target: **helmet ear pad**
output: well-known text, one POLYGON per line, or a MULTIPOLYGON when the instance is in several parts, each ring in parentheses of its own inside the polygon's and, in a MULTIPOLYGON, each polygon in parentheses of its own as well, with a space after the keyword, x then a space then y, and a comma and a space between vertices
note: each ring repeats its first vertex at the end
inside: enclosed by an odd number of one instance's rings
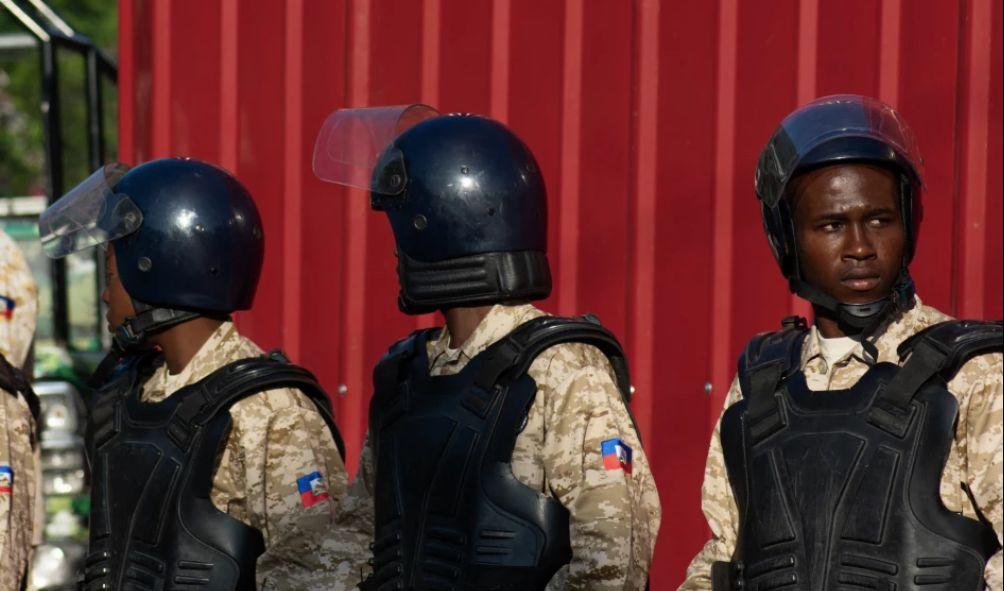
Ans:
POLYGON ((781 199, 776 206, 770 207, 761 201, 762 221, 773 254, 784 276, 789 277, 797 273, 797 248, 794 230, 794 217, 789 199, 781 199))

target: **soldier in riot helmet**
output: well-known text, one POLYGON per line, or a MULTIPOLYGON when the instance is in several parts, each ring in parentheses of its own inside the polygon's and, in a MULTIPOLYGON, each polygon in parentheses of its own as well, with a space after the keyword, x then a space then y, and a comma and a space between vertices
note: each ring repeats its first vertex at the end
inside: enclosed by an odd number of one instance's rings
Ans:
POLYGON ((330 415, 328 399, 312 375, 275 352, 265 355, 253 342, 237 333, 229 314, 251 307, 265 251, 262 224, 251 195, 234 177, 220 168, 192 159, 170 158, 152 161, 128 170, 124 165, 106 165, 45 211, 39 221, 44 252, 55 258, 96 244, 106 244, 108 322, 116 343, 110 370, 90 401, 87 449, 92 475, 90 545, 82 589, 168 588, 189 583, 205 590, 288 589, 349 589, 358 566, 349 562, 358 549, 347 540, 325 540, 347 485, 340 438, 330 415))
POLYGON ((757 168, 756 189, 770 246, 793 292, 812 303, 815 323, 809 328, 801 318, 787 318, 781 331, 757 335, 746 346, 709 449, 702 502, 713 536, 691 563, 683 589, 926 589, 1001 590, 1002 480, 1002 323, 955 320, 920 302, 909 274, 921 219, 922 163, 912 134, 896 110, 876 100, 856 95, 837 95, 815 100, 785 117, 763 151, 757 168))
POLYGON ((374 370, 374 392, 359 474, 349 490, 373 516, 372 572, 361 586, 363 590, 390 589, 540 590, 545 589, 644 589, 660 517, 658 495, 628 407, 629 386, 623 352, 613 335, 591 317, 561 318, 547 315, 527 302, 546 297, 552 289, 546 253, 546 199, 542 176, 528 147, 497 121, 473 115, 440 115, 426 106, 339 110, 326 121, 316 144, 314 168, 320 179, 369 189, 372 207, 388 216, 396 241, 400 309, 409 315, 442 310, 447 326, 419 331, 393 345, 374 370))

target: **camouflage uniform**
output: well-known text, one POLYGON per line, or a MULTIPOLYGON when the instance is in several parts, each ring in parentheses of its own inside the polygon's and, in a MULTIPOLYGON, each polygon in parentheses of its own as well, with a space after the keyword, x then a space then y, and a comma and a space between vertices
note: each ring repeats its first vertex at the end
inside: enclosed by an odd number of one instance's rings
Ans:
MULTIPOLYGON (((948 390, 958 399, 959 415, 955 437, 941 480, 940 494, 946 508, 977 520, 977 511, 961 486, 965 482, 971 489, 980 512, 990 521, 1000 543, 1002 536, 1002 498, 1004 494, 1002 479, 1002 405, 1004 401, 1004 364, 1001 353, 976 357, 969 361, 948 384, 948 390)), ((690 564, 682 590, 711 589, 710 573, 713 561, 729 561, 735 549, 739 516, 727 475, 719 433, 720 422, 714 429, 708 455, 702 494, 702 507, 713 535, 690 564)), ((809 389, 816 391, 845 389, 852 386, 867 370, 871 364, 860 343, 829 367, 821 354, 819 331, 813 326, 804 344, 801 363, 809 389)), ((951 319, 933 308, 922 305, 918 298, 916 306, 884 324, 875 342, 878 352, 878 361, 898 363, 897 346, 905 339, 930 325, 951 319)), ((1002 554, 998 551, 990 560, 985 570, 985 578, 991 591, 1002 591, 1002 554)), ((732 385, 725 401, 726 408, 742 399, 737 379, 732 385)))
MULTIPOLYGON (((547 590, 644 590, 662 511, 655 485, 647 460, 615 382, 612 369, 606 357, 595 347, 575 343, 557 345, 540 354, 527 371, 538 387, 525 427, 517 438, 512 458, 512 469, 519 482, 559 500, 571 513, 572 562, 555 575, 547 590), (634 451, 632 472, 604 469, 600 442, 618 436, 634 451)), ((448 330, 427 345, 431 376, 450 375, 460 372, 469 360, 522 324, 545 313, 528 304, 516 306, 495 305, 463 345, 451 350, 448 330)), ((359 473, 350 488, 348 505, 362 513, 360 521, 368 521, 372 533, 374 474, 373 450, 367 435, 361 457, 359 473)))
MULTIPOLYGON (((32 547, 41 542, 42 528, 42 514, 39 452, 32 436, 35 430, 33 418, 23 396, 13 397, 7 392, 0 392, 0 471, 4 472, 0 477, 0 591, 16 591, 22 588, 23 577, 27 573, 32 547)), ((22 367, 26 360, 34 337, 37 309, 37 288, 23 255, 13 240, 0 230, 0 295, 6 299, 0 305, 0 310, 9 312, 0 315, 0 352, 13 366, 22 367)))
MULTIPOLYGON (((365 560, 366 536, 347 531, 339 535, 331 535, 346 487, 345 468, 327 425, 312 402, 297 389, 276 389, 250 396, 233 405, 230 410, 232 424, 215 473, 210 497, 215 507, 262 532, 267 550, 258 558, 256 576, 259 589, 286 589, 300 591, 319 589, 335 591, 352 588, 359 580, 359 565, 352 560, 365 560), (305 509, 297 487, 297 479, 319 470, 326 481, 328 498, 305 509)), ((158 402, 184 386, 193 384, 229 362, 263 354, 254 343, 240 335, 232 323, 226 322, 218 328, 181 372, 172 376, 162 364, 143 386, 143 402, 158 402)))

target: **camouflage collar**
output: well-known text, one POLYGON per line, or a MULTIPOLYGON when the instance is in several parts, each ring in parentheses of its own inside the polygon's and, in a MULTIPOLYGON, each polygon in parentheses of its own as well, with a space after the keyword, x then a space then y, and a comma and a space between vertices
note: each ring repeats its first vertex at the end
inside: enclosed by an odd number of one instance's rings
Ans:
POLYGON ((544 314, 531 304, 511 305, 495 304, 469 337, 459 348, 449 349, 450 337, 448 328, 444 326, 437 339, 430 343, 428 351, 431 369, 458 363, 464 364, 472 358, 502 338, 521 324, 532 318, 544 314))

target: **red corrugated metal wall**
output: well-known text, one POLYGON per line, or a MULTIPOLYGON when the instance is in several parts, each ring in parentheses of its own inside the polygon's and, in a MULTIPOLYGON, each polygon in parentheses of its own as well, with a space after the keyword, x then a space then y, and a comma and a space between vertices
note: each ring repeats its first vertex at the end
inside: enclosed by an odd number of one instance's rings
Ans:
POLYGON ((508 123, 535 150, 548 182, 551 209, 550 252, 557 286, 545 307, 557 313, 595 312, 627 343, 637 389, 635 408, 660 489, 665 514, 653 574, 654 589, 671 589, 706 536, 698 497, 707 442, 732 373, 735 356, 750 333, 774 327, 781 316, 807 308, 789 295, 764 242, 751 184, 757 153, 783 114, 815 96, 839 92, 871 93, 899 107, 914 127, 926 158, 928 194, 915 276, 924 301, 956 314, 994 318, 1002 316, 1002 3, 992 0, 908 2, 904 0, 555 0, 121 0, 121 152, 130 163, 168 155, 187 155, 215 162, 235 172, 254 193, 265 218, 268 253, 255 308, 238 319, 243 330, 266 347, 281 346, 321 377, 333 396, 353 470, 366 420, 370 369, 390 342, 434 318, 410 318, 396 312, 391 234, 383 216, 369 212, 365 195, 321 183, 312 176, 309 163, 314 136, 326 114, 337 107, 426 102, 446 111, 482 112, 508 123))

